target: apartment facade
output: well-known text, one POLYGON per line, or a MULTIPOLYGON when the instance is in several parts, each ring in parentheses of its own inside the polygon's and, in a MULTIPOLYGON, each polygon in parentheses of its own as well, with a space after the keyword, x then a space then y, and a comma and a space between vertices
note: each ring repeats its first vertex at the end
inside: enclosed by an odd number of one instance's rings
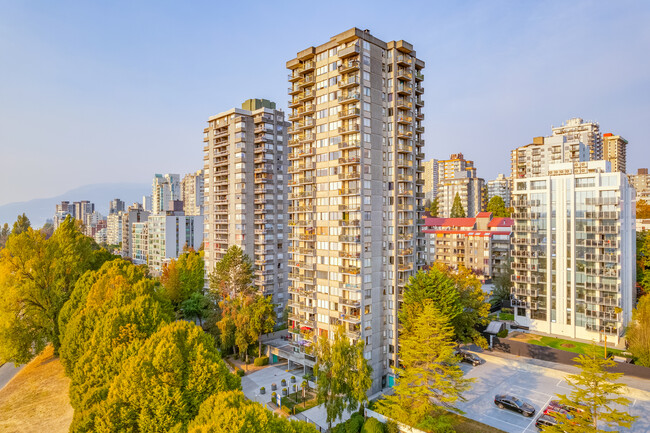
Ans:
POLYGON ((134 203, 133 205, 128 207, 126 211, 122 215, 122 246, 121 253, 122 257, 134 258, 133 241, 132 237, 133 231, 133 224, 140 222, 147 222, 150 212, 144 210, 142 205, 138 203, 134 203))
MULTIPOLYGON (((164 265, 172 259, 176 259, 186 248, 199 249, 203 241, 203 215, 186 215, 182 212, 169 211, 165 214, 158 214, 150 215, 147 221, 147 261, 150 272, 154 275, 160 275, 164 265)), ((135 240, 142 238, 143 232, 137 234, 135 225, 133 230, 134 242, 134 251, 142 246, 142 240, 139 245, 135 245, 135 240)), ((140 230, 140 225, 136 228, 140 230)))
POLYGON ((205 250, 206 278, 213 270, 215 264, 223 257, 230 245, 237 245, 255 262, 255 284, 267 295, 272 295, 278 314, 282 312, 287 301, 288 270, 287 266, 288 240, 287 191, 287 123, 281 110, 275 109, 275 103, 261 99, 244 101, 243 108, 235 108, 208 118, 208 126, 204 131, 204 180, 205 250))
POLYGON ((289 324, 294 359, 305 365, 313 364, 308 348, 320 334, 332 338, 337 328, 342 327, 351 340, 365 342, 365 355, 373 369, 372 392, 393 384, 398 342, 397 310, 404 286, 424 262, 424 241, 418 216, 424 200, 422 154, 423 61, 417 58, 412 45, 404 41, 383 42, 365 31, 354 28, 332 37, 326 44, 304 49, 288 62, 290 89, 290 183, 289 208, 291 233, 289 324))
POLYGON ((628 176, 631 184, 636 192, 637 199, 640 200, 650 201, 650 175, 647 168, 641 168, 637 170, 637 174, 632 174, 628 176))
POLYGON ((177 174, 166 174, 155 174, 152 184, 151 214, 163 214, 167 211, 171 210, 169 206, 170 202, 181 200, 180 176, 177 174))
POLYGON ((125 211, 117 211, 119 212, 110 213, 107 217, 107 227, 106 240, 107 244, 112 245, 119 245, 122 241, 122 218, 125 211))
POLYGON ((125 210, 125 205, 124 201, 120 200, 119 198, 115 198, 109 202, 109 215, 112 214, 125 210))
POLYGON ((568 120, 558 127, 552 127, 552 136, 564 136, 569 144, 581 142, 587 146, 589 156, 587 160, 595 161, 603 159, 603 142, 598 122, 587 122, 580 118, 573 118, 568 120))
POLYGON ((556 135, 548 137, 534 137, 533 143, 519 147, 511 151, 511 181, 528 177, 543 176, 547 175, 550 164, 589 161, 589 149, 586 143, 574 138, 570 140, 564 135, 556 135))
POLYGON ((185 174, 181 182, 181 200, 183 203, 184 214, 188 215, 203 215, 204 176, 203 175, 203 170, 199 170, 194 173, 185 174))
POLYGON ((455 178, 457 172, 469 172, 468 177, 476 177, 476 169, 473 161, 465 159, 463 153, 458 153, 454 154, 451 154, 449 159, 445 160, 438 160, 438 172, 439 182, 449 179, 455 178))
POLYGON ((423 190, 424 194, 425 202, 432 202, 436 199, 437 195, 438 186, 439 180, 438 169, 439 171, 438 159, 431 159, 423 162, 424 171, 423 176, 424 181, 423 190))
POLYGON ((484 281, 489 280, 504 272, 508 262, 511 243, 513 220, 509 218, 494 218, 491 212, 480 212, 473 218, 447 218, 425 217, 425 230, 429 252, 429 263, 441 263, 455 270, 462 266, 471 270, 484 281))
POLYGON ((136 222, 132 224, 131 234, 132 256, 133 263, 137 265, 146 264, 148 263, 148 222, 136 222))
POLYGON ((498 174, 497 178, 493 180, 487 181, 487 204, 493 197, 498 196, 503 199, 506 208, 510 207, 510 201, 511 196, 510 187, 510 179, 506 178, 504 174, 498 174))
POLYGON ((612 173, 608 161, 554 164, 549 167, 549 175, 516 180, 513 201, 515 211, 512 216, 515 221, 513 240, 513 290, 516 322, 534 330, 556 335, 600 341, 606 336, 609 342, 618 342, 631 318, 632 309, 635 303, 636 258, 635 241, 635 215, 634 192, 623 173, 612 173))
POLYGON ((603 159, 610 162, 612 171, 626 173, 626 153, 628 141, 621 136, 610 133, 605 133, 602 138, 603 142, 603 159))
POLYGON ((483 210, 485 206, 484 199, 484 188, 485 184, 484 179, 475 177, 475 170, 456 171, 452 178, 445 178, 440 181, 438 187, 438 216, 446 218, 450 217, 456 195, 460 197, 461 202, 465 215, 474 215, 483 210))

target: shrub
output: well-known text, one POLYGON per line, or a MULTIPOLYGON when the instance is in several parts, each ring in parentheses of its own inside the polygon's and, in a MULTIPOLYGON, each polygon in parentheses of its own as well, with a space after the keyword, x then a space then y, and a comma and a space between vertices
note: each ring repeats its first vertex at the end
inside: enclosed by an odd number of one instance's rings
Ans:
POLYGON ((345 424, 346 428, 344 433, 360 433, 361 429, 364 424, 364 417, 356 412, 345 424))
POLYGON ((399 430, 399 428, 397 422, 393 420, 388 420, 386 423, 386 433, 400 433, 399 430))
POLYGON ((237 369, 237 374, 239 377, 243 377, 245 374, 244 370, 242 369, 237 369))
POLYGON ((289 408, 287 406, 283 405, 282 404, 281 410, 286 413, 289 414, 291 414, 291 412, 289 408))
POLYGON ((254 366, 263 366, 268 365, 269 361, 269 359, 267 356, 263 356, 254 359, 254 366))
POLYGON ((281 386, 284 386, 282 387, 286 386, 287 382, 286 383, 286 379, 282 379, 281 382, 281 386))
POLYGON ((260 393, 263 394, 265 394, 266 390, 265 387, 261 387, 260 389, 260 393))
POLYGON ((362 428, 360 433, 385 433, 386 429, 385 430, 385 425, 376 419, 371 417, 367 419, 362 428))
POLYGON ((503 329, 497 333, 497 337, 502 338, 503 338, 507 337, 509 332, 508 331, 507 329, 503 329))
POLYGON ((514 312, 512 308, 502 308, 501 311, 502 313, 509 314, 513 314, 514 312))

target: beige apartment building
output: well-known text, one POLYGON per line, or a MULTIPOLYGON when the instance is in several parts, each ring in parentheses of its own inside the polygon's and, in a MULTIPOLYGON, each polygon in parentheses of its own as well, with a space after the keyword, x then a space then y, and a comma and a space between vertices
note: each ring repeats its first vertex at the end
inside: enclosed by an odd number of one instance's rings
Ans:
POLYGON ((292 246, 290 251, 289 324, 292 347, 291 360, 312 367, 314 358, 309 355, 309 347, 319 335, 332 336, 341 325, 350 339, 365 342, 365 355, 373 369, 372 393, 394 383, 394 367, 397 359, 398 335, 397 312, 404 285, 424 262, 424 244, 418 215, 423 203, 422 154, 423 61, 417 58, 413 46, 405 41, 385 42, 360 29, 354 28, 332 37, 326 44, 304 49, 288 62, 290 89, 290 183, 289 208, 292 246))
POLYGON ((424 181, 423 190, 426 202, 432 202, 436 199, 439 180, 439 176, 438 172, 439 168, 437 159, 431 159, 423 162, 424 171, 423 176, 424 181))
POLYGON ((610 133, 605 133, 603 136, 603 159, 609 161, 611 164, 611 168, 612 172, 619 172, 626 173, 626 152, 628 141, 621 136, 610 133))
POLYGON ((181 199, 183 202, 183 208, 185 215, 192 216, 203 215, 203 205, 204 181, 203 170, 199 170, 193 173, 186 174, 181 181, 181 199))
POLYGON ((650 200, 650 175, 648 172, 648 168, 639 168, 636 174, 632 174, 628 175, 631 186, 635 189, 637 201, 641 199, 648 201, 650 200))
POLYGON ((589 157, 584 161, 593 160, 603 160, 603 141, 600 132, 600 125, 596 122, 587 122, 580 118, 573 118, 568 120, 558 127, 552 127, 552 136, 564 136, 568 143, 582 142, 587 146, 589 157))
POLYGON ((582 141, 574 139, 569 140, 565 135, 555 135, 547 137, 534 137, 533 143, 519 147, 511 151, 511 180, 537 176, 544 176, 548 174, 549 164, 564 163, 568 163, 589 161, 589 147, 582 141))
POLYGON ((460 198, 466 216, 469 215, 475 215, 483 210, 485 204, 484 189, 485 183, 484 179, 477 177, 477 172, 473 161, 465 159, 462 153, 452 154, 448 160, 442 160, 438 161, 438 173, 439 179, 437 188, 438 210, 438 216, 446 218, 450 217, 454 201, 457 194, 460 198))
POLYGON ((255 285, 272 297, 280 315, 287 300, 287 278, 288 220, 286 204, 287 196, 287 124, 283 111, 275 109, 275 103, 261 99, 245 101, 241 108, 234 108, 208 118, 208 127, 204 129, 204 239, 206 278, 213 270, 215 263, 221 259, 231 245, 237 245, 255 262, 255 285))
POLYGON ((473 218, 447 218, 425 217, 425 230, 429 255, 429 263, 440 263, 456 270, 462 266, 473 271, 484 281, 489 280, 506 271, 510 251, 513 220, 505 217, 498 217, 494 218, 491 212, 480 212, 473 218))

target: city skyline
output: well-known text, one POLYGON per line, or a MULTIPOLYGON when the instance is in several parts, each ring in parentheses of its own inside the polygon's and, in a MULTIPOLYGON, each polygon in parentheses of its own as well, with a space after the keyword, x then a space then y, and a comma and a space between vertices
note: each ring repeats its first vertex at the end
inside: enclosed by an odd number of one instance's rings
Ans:
MULTIPOLYGON (((201 166, 202 146, 201 130, 205 117, 225 106, 235 106, 249 97, 262 97, 279 102, 277 106, 287 112, 286 63, 301 47, 353 27, 368 28, 377 37, 389 39, 395 32, 386 3, 346 5, 350 18, 339 17, 340 6, 318 10, 319 22, 305 19, 314 16, 316 6, 307 6, 297 16, 288 5, 259 4, 248 12, 247 21, 222 19, 237 13, 230 4, 220 8, 219 15, 204 14, 205 7, 190 9, 168 5, 152 8, 143 4, 109 8, 95 5, 8 5, 0 21, 0 56, 13 66, 0 72, 0 94, 3 98, 0 137, 5 163, 0 179, 0 204, 52 196, 82 185, 110 181, 147 182, 153 172, 192 172, 201 166), (270 26, 277 36, 274 44, 262 45, 270 26), (34 128, 41 133, 25 134, 27 128, 34 128), (238 52, 253 52, 252 56, 239 56, 238 52), (258 64, 263 64, 264 75, 260 77, 258 64)), ((645 52, 650 44, 650 33, 643 24, 650 15, 650 6, 631 2, 623 6, 588 2, 525 4, 467 2, 457 7, 412 3, 423 10, 398 34, 418 47, 418 56, 428 63, 424 158, 445 159, 451 152, 462 152, 477 163, 478 175, 487 181, 509 171, 509 152, 574 116, 599 122, 602 132, 624 136, 628 141, 628 173, 648 165, 644 152, 648 140, 642 122, 650 113, 650 102, 644 97, 650 89, 645 52)))

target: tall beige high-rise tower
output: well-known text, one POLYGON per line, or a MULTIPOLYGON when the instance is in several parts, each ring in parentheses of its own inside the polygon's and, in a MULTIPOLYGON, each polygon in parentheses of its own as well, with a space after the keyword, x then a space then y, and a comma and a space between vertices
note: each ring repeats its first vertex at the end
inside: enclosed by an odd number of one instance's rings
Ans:
POLYGON ((611 133, 605 133, 603 136, 603 158, 611 163, 611 168, 612 172, 619 172, 626 173, 626 150, 628 141, 619 135, 615 135, 611 133))
POLYGON ((326 44, 304 49, 288 62, 290 89, 290 183, 289 206, 291 235, 289 326, 295 351, 291 359, 306 365, 313 365, 313 359, 304 351, 320 334, 332 338, 340 325, 348 337, 365 342, 365 356, 373 367, 373 392, 393 383, 398 343, 397 311, 404 285, 424 262, 424 243, 419 216, 424 196, 422 190, 423 78, 424 61, 418 59, 412 45, 404 41, 383 42, 365 31, 354 28, 331 38, 326 44))
POLYGON ((571 118, 558 127, 552 127, 552 136, 562 136, 566 137, 566 142, 569 144, 581 142, 587 146, 589 153, 589 160, 603 160, 603 142, 601 137, 599 124, 596 122, 589 122, 585 121, 581 118, 571 118))
POLYGON ((245 101, 242 108, 234 108, 208 118, 208 127, 204 129, 204 240, 206 276, 213 271, 215 263, 221 259, 231 245, 237 245, 255 262, 255 284, 267 295, 272 295, 279 314, 286 303, 287 281, 286 261, 288 244, 286 199, 287 163, 287 124, 282 111, 275 109, 275 103, 265 100, 256 99, 245 101))

